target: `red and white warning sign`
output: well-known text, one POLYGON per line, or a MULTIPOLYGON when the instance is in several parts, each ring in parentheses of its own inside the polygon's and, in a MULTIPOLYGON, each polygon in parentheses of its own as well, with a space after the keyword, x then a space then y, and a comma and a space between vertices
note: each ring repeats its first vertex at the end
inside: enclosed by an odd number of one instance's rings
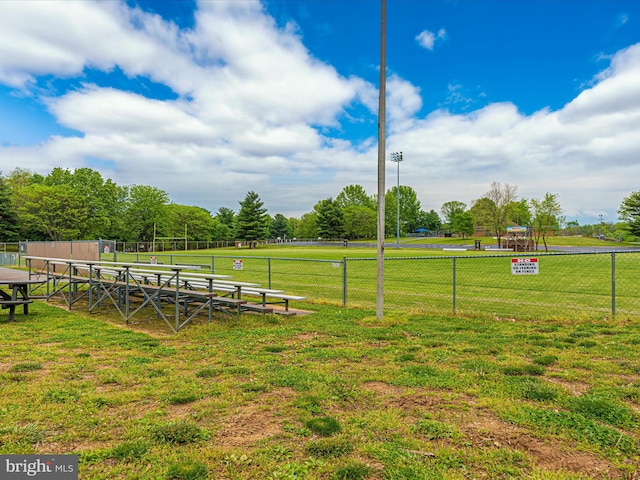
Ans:
POLYGON ((536 275, 539 273, 538 258, 511 258, 511 270, 512 274, 517 275, 536 275))

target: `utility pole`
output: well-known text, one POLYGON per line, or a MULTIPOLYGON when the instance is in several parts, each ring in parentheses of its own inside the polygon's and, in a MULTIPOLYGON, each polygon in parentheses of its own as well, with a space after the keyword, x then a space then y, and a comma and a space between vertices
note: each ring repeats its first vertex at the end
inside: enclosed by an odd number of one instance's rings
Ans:
POLYGON ((381 0, 381 35, 380 58, 379 103, 378 128, 378 208, 377 243, 377 280, 376 307, 377 319, 381 321, 384 319, 384 251, 385 229, 385 151, 386 144, 385 141, 386 132, 385 128, 386 116, 386 0, 381 0))

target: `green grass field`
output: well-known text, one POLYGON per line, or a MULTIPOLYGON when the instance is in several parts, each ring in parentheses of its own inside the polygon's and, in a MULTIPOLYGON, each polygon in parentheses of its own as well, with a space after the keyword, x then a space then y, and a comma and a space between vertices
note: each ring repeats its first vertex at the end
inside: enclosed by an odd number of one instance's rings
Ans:
MULTIPOLYGON (((532 318, 581 317, 602 318, 613 313, 636 318, 640 317, 640 297, 636 288, 640 283, 640 252, 615 253, 615 276, 612 253, 573 255, 541 252, 527 253, 474 251, 456 252, 422 248, 385 248, 385 309, 392 311, 473 315, 477 314, 517 318, 532 318), (535 256, 539 258, 540 270, 538 275, 515 275, 511 273, 510 258, 535 256)), ((168 254, 156 254, 158 261, 169 263, 198 264, 213 268, 216 273, 232 275, 235 279, 257 283, 307 297, 310 301, 343 305, 346 297, 347 306, 376 308, 376 248, 302 247, 271 245, 255 249, 226 249, 168 254), (243 259, 243 270, 233 270, 233 259, 243 259)), ((150 254, 118 254, 118 260, 148 261, 150 254)), ((585 244, 611 244, 600 240, 571 238, 575 242, 580 240, 585 244)))
POLYGON ((1 317, 2 357, 0 364, 0 453, 5 454, 79 454, 81 479, 248 479, 517 479, 637 479, 640 457, 640 349, 640 322, 622 318, 603 320, 532 319, 524 321, 489 316, 464 318, 392 311, 380 323, 371 310, 315 304, 312 314, 287 318, 247 314, 207 322, 203 317, 177 334, 170 334, 160 320, 146 318, 126 327, 112 311, 89 316, 76 307, 72 313, 47 302, 36 302, 27 317, 19 313, 11 324, 1 317))

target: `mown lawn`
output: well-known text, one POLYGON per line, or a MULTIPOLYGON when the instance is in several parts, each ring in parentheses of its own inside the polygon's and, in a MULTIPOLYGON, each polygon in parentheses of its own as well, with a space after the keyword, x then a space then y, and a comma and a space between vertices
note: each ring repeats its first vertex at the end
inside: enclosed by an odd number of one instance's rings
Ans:
MULTIPOLYGON (((594 319, 610 316, 615 308, 616 314, 640 318, 640 298, 637 287, 640 282, 640 252, 575 254, 494 252, 476 251, 454 252, 430 249, 397 249, 387 248, 385 252, 385 309, 430 313, 483 314, 521 318, 582 316, 591 315, 594 319), (537 257, 540 265, 538 275, 512 275, 510 257, 537 257)), ((199 252, 179 252, 169 255, 157 254, 158 261, 180 264, 201 264, 217 273, 231 275, 237 280, 253 282, 298 295, 304 295, 310 300, 341 305, 346 297, 347 306, 376 308, 377 263, 374 249, 357 248, 272 246, 253 250, 218 249, 199 252), (234 270, 234 259, 242 259, 243 270, 234 270)), ((118 261, 146 261, 149 255, 119 254, 118 261)))
POLYGON ((640 322, 621 318, 597 321, 573 319, 515 321, 495 316, 461 318, 414 313, 389 313, 381 324, 369 310, 305 304, 313 313, 289 318, 255 315, 219 318, 208 324, 204 317, 174 336, 150 313, 135 324, 125 327, 113 311, 89 316, 79 307, 72 312, 38 301, 27 317, 19 313, 12 324, 0 315, 1 352, 0 369, 0 453, 78 453, 82 479, 406 479, 532 478, 537 479, 636 478, 640 457, 640 352, 640 322))

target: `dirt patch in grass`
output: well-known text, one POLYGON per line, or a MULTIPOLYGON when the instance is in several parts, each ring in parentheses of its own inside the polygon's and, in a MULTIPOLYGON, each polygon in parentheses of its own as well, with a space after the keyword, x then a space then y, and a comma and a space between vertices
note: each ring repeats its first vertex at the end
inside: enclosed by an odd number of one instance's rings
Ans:
POLYGON ((486 410, 473 410, 464 415, 463 420, 458 426, 468 440, 472 442, 474 446, 481 446, 491 448, 510 448, 522 451, 531 456, 538 467, 548 470, 587 474, 594 477, 611 478, 621 478, 625 475, 607 461, 592 454, 571 449, 559 442, 552 439, 540 440, 519 427, 503 422, 492 413, 486 410))
POLYGON ((575 396, 579 396, 585 393, 591 388, 588 384, 573 382, 554 377, 546 376, 545 380, 549 382, 560 386, 575 396))
POLYGON ((405 389, 398 387, 382 382, 367 382, 362 385, 362 388, 365 390, 370 391, 378 395, 397 397, 400 396, 404 393, 405 389))
POLYGON ((279 389, 272 392, 265 393, 249 405, 239 407, 235 412, 231 414, 222 422, 219 430, 216 435, 216 443, 223 447, 250 447, 260 440, 283 433, 280 418, 275 414, 280 410, 280 405, 288 403, 294 394, 290 389, 279 389))
POLYGON ((323 338, 327 338, 327 335, 322 333, 316 332, 306 332, 304 333, 298 334, 292 337, 289 343, 293 343, 297 341, 306 341, 317 340, 323 338))
POLYGON ((446 398, 439 392, 417 389, 407 389, 380 382, 368 382, 363 385, 364 389, 373 392, 379 398, 382 405, 400 409, 410 417, 419 417, 421 413, 455 424, 464 437, 464 442, 470 442, 474 448, 507 448, 521 451, 530 456, 538 467, 546 470, 584 474, 595 477, 612 478, 624 478, 623 472, 615 467, 608 461, 590 453, 578 451, 573 447, 552 439, 540 440, 523 429, 500 420, 494 413, 477 405, 473 397, 463 396, 455 398, 446 393, 446 398))

